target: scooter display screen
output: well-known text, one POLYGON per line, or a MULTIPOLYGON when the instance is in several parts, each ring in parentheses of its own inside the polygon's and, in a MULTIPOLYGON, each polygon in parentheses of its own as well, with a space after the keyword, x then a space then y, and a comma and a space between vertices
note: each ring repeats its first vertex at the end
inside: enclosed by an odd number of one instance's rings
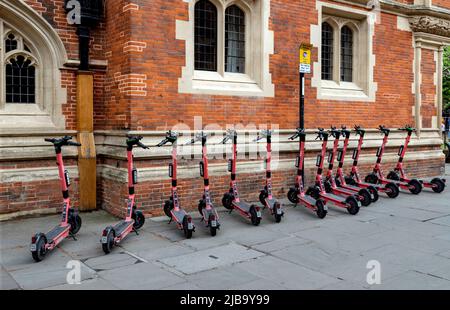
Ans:
POLYGON ((298 169, 300 165, 300 156, 297 156, 296 159, 296 164, 295 164, 298 169))
POLYGON ((358 155, 358 151, 356 148, 353 152, 352 160, 353 158, 355 161, 358 155))
POLYGON ((316 166, 319 167, 322 159, 322 155, 318 155, 316 161, 316 166))
POLYGON ((232 169, 233 161, 231 158, 228 162, 228 171, 231 172, 232 172, 232 169))
POLYGON ((328 162, 331 163, 333 158, 333 155, 331 151, 328 155, 328 162))
POLYGON ((204 163, 202 162, 199 163, 200 173, 201 177, 204 177, 204 163))
POLYGON ((404 145, 400 146, 398 153, 398 156, 401 156, 403 152, 404 148, 404 145))
POLYGON ((173 177, 173 164, 169 164, 169 177, 173 177))
POLYGON ((338 150, 337 156, 337 160, 340 161, 341 161, 343 153, 341 149, 339 152, 338 150))
POLYGON ((133 184, 137 184, 138 182, 138 176, 137 169, 135 168, 133 168, 132 173, 132 178, 133 184))
POLYGON ((379 147, 377 151, 377 152, 376 156, 379 157, 380 157, 380 156, 382 152, 382 147, 379 147))
POLYGON ((64 170, 64 176, 67 188, 68 187, 71 185, 71 184, 69 175, 68 170, 64 170))

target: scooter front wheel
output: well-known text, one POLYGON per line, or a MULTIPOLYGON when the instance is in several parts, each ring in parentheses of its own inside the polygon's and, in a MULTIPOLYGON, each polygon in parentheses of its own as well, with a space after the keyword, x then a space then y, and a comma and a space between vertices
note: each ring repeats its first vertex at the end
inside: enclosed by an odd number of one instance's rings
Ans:
POLYGON ((378 184, 379 180, 379 178, 374 173, 370 173, 372 174, 367 175, 365 179, 365 182, 373 184, 378 184))
POLYGON ((298 190, 295 188, 290 188, 290 190, 288 192, 287 197, 290 202, 296 204, 299 202, 298 195, 298 190))
POLYGON ((349 214, 354 215, 358 214, 360 208, 357 201, 355 197, 351 196, 346 199, 347 210, 349 214))
POLYGON ((418 180, 414 179, 408 183, 409 189, 409 190, 412 194, 417 195, 422 191, 422 185, 418 180))
POLYGON ((225 193, 222 199, 222 203, 223 205, 226 209, 231 210, 233 209, 233 202, 234 198, 232 194, 230 193, 225 193))
POLYGON ((400 181, 400 177, 397 172, 393 171, 390 171, 387 176, 386 178, 392 180, 396 181, 400 181))
POLYGON ((362 197, 361 201, 360 199, 362 205, 365 206, 369 206, 372 202, 372 197, 369 191, 370 190, 365 189, 361 189, 358 193, 358 195, 362 197))
POLYGON ((105 254, 109 254, 114 246, 114 243, 115 233, 113 229, 110 229, 107 234, 105 243, 102 243, 102 248, 105 254))
POLYGON ((441 193, 445 188, 445 183, 441 180, 443 179, 437 178, 433 178, 430 183, 433 185, 432 190, 436 193, 441 193))
POLYGON ((44 234, 41 234, 38 238, 38 240, 36 244, 36 250, 34 251, 32 251, 32 255, 33 259, 37 262, 39 262, 43 260, 47 252, 46 247, 47 240, 44 234))
POLYGON ((264 206, 266 205, 265 200, 268 196, 267 192, 265 191, 267 190, 262 190, 259 195, 259 199, 260 203, 264 206))
POLYGON ((173 207, 172 208, 172 204, 171 201, 167 200, 167 202, 166 200, 163 208, 164 212, 167 217, 172 218, 172 216, 171 211, 173 207))
POLYGON ((345 181, 347 184, 356 186, 357 184, 355 180, 350 176, 345 176, 345 181))
POLYGON ((132 219, 133 217, 134 221, 133 228, 136 230, 140 229, 144 224, 145 222, 145 217, 141 210, 140 212, 139 210, 134 212, 132 219))
POLYGON ((397 185, 393 183, 389 183, 385 185, 386 193, 387 194, 389 198, 394 198, 398 197, 400 191, 397 185))
POLYGON ((82 225, 82 221, 81 217, 77 214, 76 216, 71 216, 69 219, 70 229, 70 233, 74 235, 78 233, 82 225))

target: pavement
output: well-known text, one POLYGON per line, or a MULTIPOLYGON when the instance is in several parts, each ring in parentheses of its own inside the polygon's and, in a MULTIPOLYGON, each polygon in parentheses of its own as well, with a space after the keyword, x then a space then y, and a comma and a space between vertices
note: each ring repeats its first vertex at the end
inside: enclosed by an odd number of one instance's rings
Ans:
MULTIPOLYGON (((417 197, 404 192, 396 199, 380 198, 379 202, 368 207, 363 207, 358 215, 352 217, 345 210, 330 207, 327 217, 321 220, 308 210, 300 206, 295 208, 285 199, 285 218, 277 225, 265 210, 261 225, 255 228, 236 213, 220 212, 222 227, 215 238, 211 236, 198 217, 194 219, 197 228, 192 239, 186 240, 181 231, 176 230, 174 224, 168 225, 167 218, 148 219, 138 235, 130 234, 110 255, 104 255, 99 239, 103 228, 118 220, 103 211, 82 214, 83 224, 76 241, 67 238, 39 264, 34 262, 29 251, 30 238, 34 233, 48 229, 58 222, 59 216, 48 216, 0 223, 0 289, 53 289, 57 290, 76 289, 102 290, 109 289, 194 290, 229 289, 242 290, 327 289, 336 290, 423 289, 450 289, 450 190, 446 189, 441 195, 426 190, 417 197), (68 284, 67 279, 76 279, 71 272, 74 262, 79 265, 80 284, 68 284)), ((446 165, 446 176, 450 178, 450 165, 446 165)))

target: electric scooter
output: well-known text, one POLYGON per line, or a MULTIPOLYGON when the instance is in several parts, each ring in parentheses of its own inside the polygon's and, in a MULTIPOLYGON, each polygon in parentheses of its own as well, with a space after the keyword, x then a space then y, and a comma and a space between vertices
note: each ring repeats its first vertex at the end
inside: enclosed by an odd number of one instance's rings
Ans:
POLYGON ((338 169, 337 169, 335 177, 335 183, 337 186, 351 191, 360 193, 362 190, 366 190, 370 193, 372 202, 376 202, 379 198, 378 191, 374 186, 369 186, 366 188, 353 185, 347 184, 344 173, 343 169, 345 158, 346 153, 348 148, 351 131, 344 126, 342 126, 341 131, 342 136, 344 136, 344 144, 342 149, 338 151, 337 155, 337 159, 339 163, 338 169))
POLYGON ((384 136, 382 144, 377 151, 377 161, 373 169, 373 172, 366 176, 365 181, 369 183, 378 184, 386 184, 390 182, 394 183, 401 189, 409 190, 413 194, 418 195, 422 190, 422 184, 416 179, 412 179, 407 182, 405 181, 398 181, 390 180, 385 177, 381 168, 382 156, 383 156, 390 132, 390 129, 380 125, 379 128, 380 131, 384 136))
POLYGON ((127 207, 125 219, 112 226, 108 226, 103 230, 101 240, 102 248, 105 254, 109 254, 114 246, 116 246, 131 232, 135 232, 138 236, 138 230, 145 224, 145 217, 140 210, 136 210, 135 191, 135 186, 138 182, 137 177, 137 170, 134 166, 133 159, 133 147, 138 146, 144 149, 148 149, 148 147, 140 142, 143 138, 142 136, 127 136, 126 145, 127 143, 127 154, 128 186, 128 198, 126 202, 127 207))
POLYGON ((202 216, 202 221, 207 224, 207 226, 210 230, 211 236, 216 236, 217 230, 220 229, 219 216, 212 203, 209 185, 209 179, 207 149, 206 142, 207 144, 207 135, 202 132, 199 134, 187 144, 193 144, 197 142, 197 141, 201 141, 202 145, 202 160, 200 163, 200 176, 203 177, 204 182, 204 186, 203 197, 199 200, 198 209, 199 212, 202 216))
MULTIPOLYGON (((399 189, 397 185, 392 182, 388 182, 385 184, 374 184, 362 181, 359 173, 358 166, 359 157, 361 153, 363 143, 365 134, 365 130, 359 126, 355 126, 355 131, 358 136, 359 134, 359 139, 357 148, 354 151, 352 155, 353 162, 351 171, 349 176, 345 176, 344 181, 349 184, 355 186, 362 188, 366 188, 370 190, 371 188, 375 188, 379 193, 384 193, 390 198, 394 198, 398 197, 399 193, 399 189)), ((338 176, 341 183, 342 181, 343 172, 338 170, 338 176)))
POLYGON ((69 192, 70 180, 68 172, 64 166, 62 152, 62 147, 67 146, 81 146, 81 144, 69 141, 73 138, 70 136, 66 136, 59 139, 50 139, 46 138, 45 141, 53 144, 55 150, 61 188, 63 196, 63 203, 61 223, 46 234, 42 233, 35 234, 31 239, 31 244, 30 249, 33 259, 37 262, 42 261, 47 253, 55 248, 60 243, 69 236, 76 240, 75 235, 80 230, 82 223, 81 217, 78 214, 78 210, 71 207, 71 202, 69 196, 69 192))
POLYGON ((354 196, 350 196, 344 197, 335 195, 331 193, 327 193, 325 189, 324 181, 322 177, 323 167, 324 163, 324 159, 326 155, 327 145, 329 134, 325 132, 323 128, 319 128, 319 131, 317 132, 318 136, 315 140, 319 139, 323 141, 321 154, 318 155, 316 162, 316 166, 318 167, 316 177, 316 185, 308 189, 307 193, 317 200, 317 199, 321 198, 326 201, 333 203, 336 207, 345 208, 351 215, 355 215, 359 212, 360 208, 360 202, 354 196))
POLYGON ((195 230, 195 226, 190 215, 186 213, 186 211, 181 208, 178 196, 177 187, 177 146, 178 134, 174 132, 170 131, 166 133, 166 138, 157 145, 157 147, 161 147, 168 143, 172 143, 172 162, 169 166, 169 176, 172 180, 172 184, 171 195, 168 200, 166 200, 163 206, 164 213, 170 218, 169 225, 173 220, 176 224, 178 229, 183 231, 186 238, 188 239, 192 238, 192 235, 195 230))
POLYGON ((297 128, 296 133, 288 140, 293 140, 300 137, 299 142, 299 155, 296 160, 297 174, 295 182, 295 187, 291 187, 288 192, 287 196, 289 201, 295 204, 295 207, 299 203, 311 210, 315 212, 320 219, 322 219, 326 217, 328 210, 326 203, 323 199, 319 198, 317 200, 310 196, 305 194, 303 177, 304 169, 304 158, 305 150, 306 134, 304 130, 305 129, 297 128))
POLYGON ((266 140, 266 148, 267 156, 265 160, 266 178, 266 183, 264 189, 260 193, 259 200, 264 207, 269 209, 272 216, 274 216, 276 223, 280 223, 282 218, 284 214, 281 203, 273 196, 272 189, 273 189, 272 184, 271 160, 272 158, 271 154, 272 150, 271 144, 272 142, 272 131, 268 130, 263 130, 254 141, 255 142, 262 140, 265 136, 266 140))
POLYGON ((327 173, 324 181, 325 189, 327 193, 331 193, 335 195, 339 195, 344 197, 353 196, 364 206, 370 205, 372 201, 372 197, 368 189, 360 189, 356 194, 354 191, 337 186, 333 174, 334 163, 338 149, 339 142, 341 131, 336 129, 336 127, 331 127, 330 134, 335 138, 332 151, 329 153, 328 160, 329 164, 327 173))
POLYGON ((228 165, 228 169, 231 174, 230 188, 228 192, 223 195, 222 202, 223 206, 231 212, 235 209, 242 216, 247 219, 249 219, 254 226, 258 226, 262 218, 260 207, 240 200, 239 194, 237 186, 236 176, 237 154, 237 138, 238 136, 236 130, 228 130, 226 137, 223 139, 222 144, 226 144, 228 140, 232 140, 232 159, 229 160, 228 165))
MULTIPOLYGON (((405 172, 403 168, 403 160, 407 150, 408 145, 411 139, 412 133, 417 130, 408 125, 403 128, 398 129, 407 132, 407 135, 405 139, 405 144, 400 147, 398 152, 399 158, 396 166, 393 171, 390 171, 387 176, 387 178, 392 180, 406 182, 408 183, 414 180, 407 178, 405 172)), ((435 193, 441 193, 445 189, 445 185, 446 180, 439 178, 433 178, 430 182, 426 182, 422 180, 418 180, 422 185, 423 187, 427 188, 431 188, 435 193)))

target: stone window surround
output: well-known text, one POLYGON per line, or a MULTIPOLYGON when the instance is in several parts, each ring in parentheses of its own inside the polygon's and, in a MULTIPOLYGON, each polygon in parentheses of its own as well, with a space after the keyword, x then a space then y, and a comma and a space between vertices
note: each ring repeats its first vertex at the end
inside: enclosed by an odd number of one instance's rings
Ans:
POLYGON ((317 1, 316 8, 318 12, 318 25, 311 25, 311 41, 314 46, 318 47, 318 61, 314 63, 314 70, 312 80, 312 87, 317 88, 317 99, 374 102, 378 84, 374 82, 374 76, 375 56, 373 53, 373 39, 376 14, 368 11, 351 8, 347 6, 317 1), (340 82, 340 29, 345 25, 349 26, 354 32, 354 45, 353 82, 340 82), (333 81, 321 80, 321 57, 322 23, 326 21, 334 28, 334 56, 333 81), (367 58, 362 56, 367 54, 367 58))
POLYGON ((199 0, 178 0, 188 2, 189 12, 189 21, 176 20, 176 39, 184 40, 186 48, 185 54, 186 64, 182 69, 182 75, 179 81, 179 93, 201 94, 235 96, 274 97, 274 87, 269 69, 270 55, 274 53, 274 38, 273 31, 269 31, 270 0, 253 1, 249 0, 237 0, 233 1, 223 0, 210 0, 218 9, 218 72, 211 72, 194 70, 194 11, 195 3, 199 0), (224 63, 225 52, 224 43, 224 17, 226 8, 232 5, 237 5, 246 13, 246 74, 225 72, 224 63))
MULTIPOLYGON (((1 0, 0 5, 0 10, 2 14, 0 21, 0 33, 3 41, 3 35, 11 29, 12 32, 22 37, 32 51, 31 55, 23 50, 10 52, 6 55, 0 50, 1 66, 0 73, 4 74, 5 62, 10 55, 17 52, 32 57, 36 60, 36 104, 24 104, 6 103, 5 85, 2 77, 2 85, 0 85, 0 130, 11 131, 25 131, 34 132, 38 130, 51 131, 65 128, 65 118, 62 112, 62 104, 67 101, 66 90, 61 87, 61 76, 60 69, 69 61, 63 44, 55 30, 32 8, 23 1, 11 0, 1 0)), ((1 46, 5 45, 2 41, 1 46)))

